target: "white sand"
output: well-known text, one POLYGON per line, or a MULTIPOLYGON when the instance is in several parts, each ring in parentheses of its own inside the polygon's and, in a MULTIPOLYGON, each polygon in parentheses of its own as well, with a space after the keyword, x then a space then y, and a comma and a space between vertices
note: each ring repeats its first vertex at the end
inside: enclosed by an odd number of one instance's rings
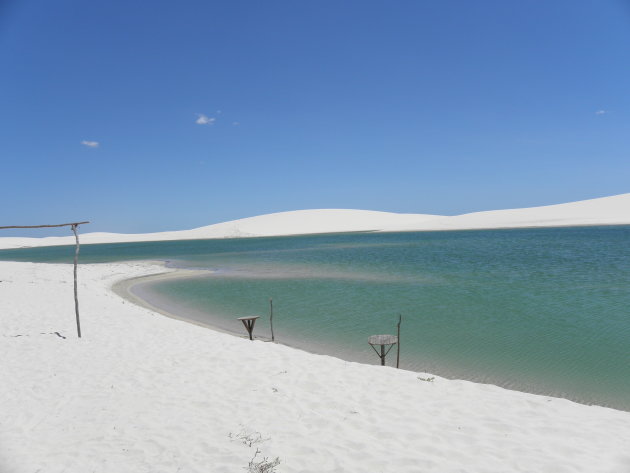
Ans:
POLYGON ((549 472, 630 472, 630 413, 502 389, 494 386, 435 378, 432 383, 418 379, 430 375, 346 362, 332 357, 313 355, 280 345, 242 339, 155 314, 149 310, 126 302, 111 291, 112 284, 122 279, 163 271, 162 267, 146 263, 80 265, 80 293, 84 339, 75 338, 71 266, 0 262, 0 407, 0 471, 4 473, 71 473, 242 472, 258 448, 267 457, 281 457, 277 472, 549 472), (251 446, 238 439, 239 435, 255 439, 251 446))
MULTIPOLYGON (((361 210, 327 209, 303 210, 270 214, 211 225, 190 230, 140 234, 93 233, 82 234, 81 242, 85 244, 99 243, 196 239, 290 235, 339 232, 374 231, 415 231, 500 228, 630 224, 630 193, 614 196, 563 204, 521 209, 498 210, 453 216, 445 216, 421 214, 402 214, 361 210)), ((74 244, 74 236, 40 238, 0 237, 0 248, 11 248, 74 244)), ((88 225, 81 230, 89 230, 88 225)))

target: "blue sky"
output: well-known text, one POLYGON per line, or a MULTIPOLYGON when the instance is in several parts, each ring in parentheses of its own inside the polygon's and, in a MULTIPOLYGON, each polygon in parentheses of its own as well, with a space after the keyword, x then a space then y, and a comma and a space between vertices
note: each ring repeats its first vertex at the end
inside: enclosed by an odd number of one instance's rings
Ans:
POLYGON ((616 0, 446 1, 199 1, 105 2, 0 0, 0 93, 1 225, 50 223, 88 219, 94 223, 82 231, 140 232, 190 228, 263 213, 310 208, 351 208, 450 215, 481 210, 550 204, 630 192, 630 3, 616 0))

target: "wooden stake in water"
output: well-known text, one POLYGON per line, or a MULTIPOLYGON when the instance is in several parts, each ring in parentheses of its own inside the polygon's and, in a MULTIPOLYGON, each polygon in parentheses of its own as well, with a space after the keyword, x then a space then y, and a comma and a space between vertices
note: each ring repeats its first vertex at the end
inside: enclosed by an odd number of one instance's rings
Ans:
POLYGON ((271 334, 272 342, 276 341, 275 340, 273 328, 273 302, 272 298, 269 299, 270 305, 270 320, 271 334))
POLYGON ((397 334, 398 342, 397 351, 397 355, 396 368, 399 368, 400 352, 400 329, 402 318, 401 314, 399 314, 399 321, 397 325, 397 334))

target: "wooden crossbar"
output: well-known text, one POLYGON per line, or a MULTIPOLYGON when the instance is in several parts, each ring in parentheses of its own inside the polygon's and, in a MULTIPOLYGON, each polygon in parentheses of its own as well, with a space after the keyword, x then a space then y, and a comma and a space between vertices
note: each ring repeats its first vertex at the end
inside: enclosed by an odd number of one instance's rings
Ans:
POLYGON ((87 221, 86 221, 81 222, 67 223, 62 224, 46 225, 24 226, 0 226, 0 229, 15 229, 36 228, 49 228, 56 227, 71 226, 75 226, 83 224, 88 224, 91 222, 87 221))

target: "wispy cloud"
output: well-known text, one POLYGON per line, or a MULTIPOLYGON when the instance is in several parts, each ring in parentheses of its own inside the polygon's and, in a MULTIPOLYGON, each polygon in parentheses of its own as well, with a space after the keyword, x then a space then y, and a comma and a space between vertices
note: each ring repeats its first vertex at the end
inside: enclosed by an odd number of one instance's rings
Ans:
POLYGON ((239 126, 240 124, 240 123, 236 121, 231 124, 234 126, 239 126))
POLYGON ((608 113, 608 111, 601 109, 595 112, 596 115, 603 115, 608 113))
POLYGON ((83 145, 90 148, 95 148, 99 147, 100 143, 96 141, 83 140, 81 143, 83 145))
POLYGON ((201 125, 212 125, 216 122, 216 118, 205 116, 207 115, 201 114, 197 114, 198 117, 195 123, 201 125))

